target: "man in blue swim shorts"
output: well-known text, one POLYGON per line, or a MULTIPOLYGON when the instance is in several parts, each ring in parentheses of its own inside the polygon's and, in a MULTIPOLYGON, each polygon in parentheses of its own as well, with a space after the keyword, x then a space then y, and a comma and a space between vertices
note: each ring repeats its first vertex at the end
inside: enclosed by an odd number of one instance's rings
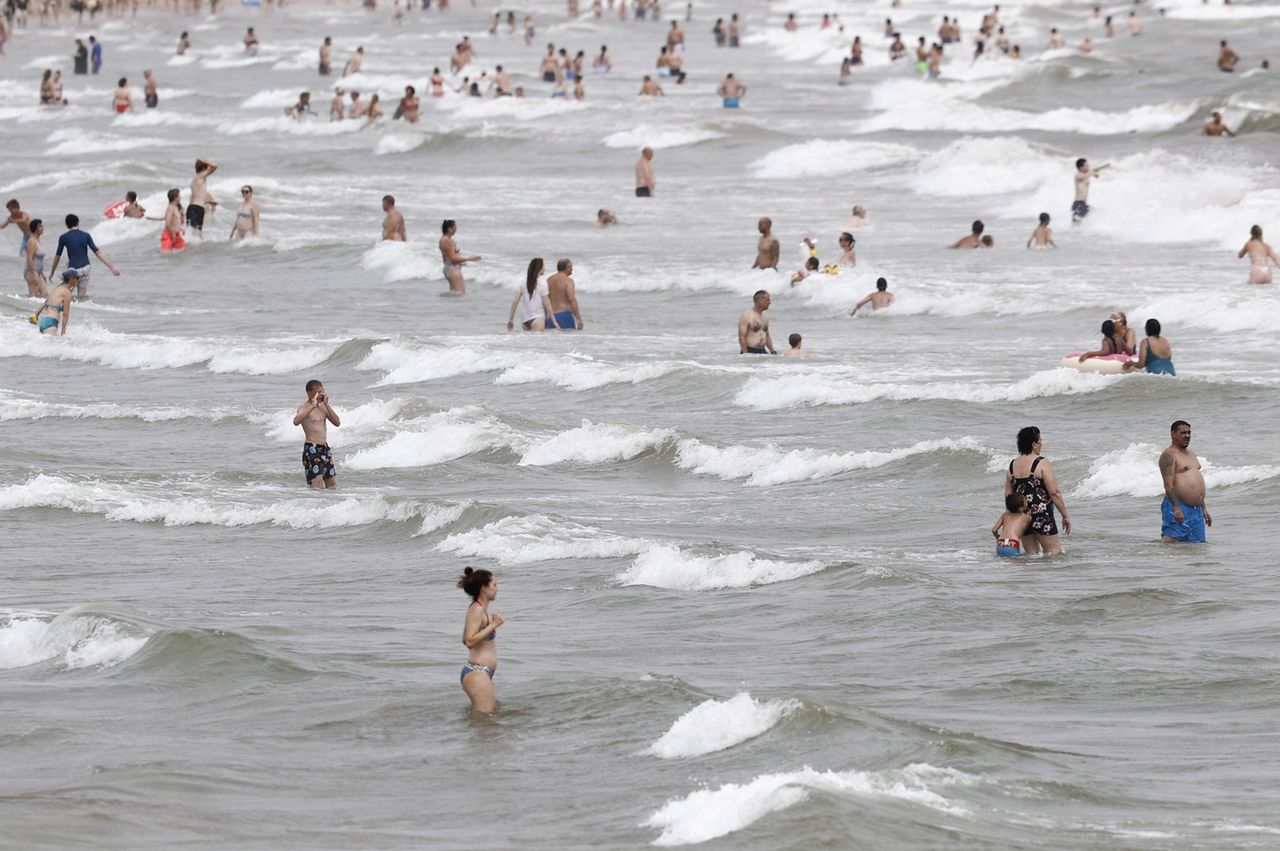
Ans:
POLYGON ((1206 526, 1212 526, 1212 518, 1205 501, 1206 487, 1198 458, 1189 448, 1192 427, 1186 421, 1178 420, 1171 425, 1171 444, 1160 456, 1159 467, 1163 481, 1165 494, 1161 507, 1162 519, 1162 542, 1206 543, 1206 526))
POLYGON ((584 327, 576 297, 575 283, 572 277, 574 263, 568 258, 562 258, 557 261, 557 272, 548 278, 547 285, 554 322, 549 328, 561 330, 580 330, 584 327))
POLYGON ((65 218, 65 223, 68 230, 60 235, 54 260, 48 277, 52 281, 65 251, 67 259, 67 268, 76 270, 78 274, 76 287, 78 297, 87 298, 90 269, 89 253, 91 253, 108 267, 114 276, 120 276, 120 271, 99 250, 90 234, 79 229, 79 218, 74 214, 68 214, 65 218))

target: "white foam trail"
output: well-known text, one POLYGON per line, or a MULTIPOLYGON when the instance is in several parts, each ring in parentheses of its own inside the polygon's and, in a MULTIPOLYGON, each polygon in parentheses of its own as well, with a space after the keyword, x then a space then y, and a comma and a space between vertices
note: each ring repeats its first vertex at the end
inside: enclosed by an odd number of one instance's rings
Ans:
POLYGON ((673 362, 652 362, 621 366, 616 366, 595 362, 584 356, 562 357, 524 357, 521 362, 507 369, 495 379, 495 384, 506 385, 547 382, 569 390, 579 392, 598 388, 611 384, 637 384, 663 376, 678 369, 679 365, 673 362))
POLYGON ((99 514, 112 521, 159 522, 169 526, 208 525, 239 527, 263 524, 294 529, 338 528, 369 525, 383 521, 402 522, 420 515, 423 507, 415 502, 393 502, 381 497, 347 497, 336 500, 324 494, 300 492, 297 497, 268 503, 248 501, 243 494, 197 496, 176 492, 171 485, 153 495, 114 484, 73 481, 63 477, 40 474, 23 483, 0 488, 0 511, 34 508, 58 508, 78 513, 99 514))
POLYGON ((377 383, 381 385, 422 382, 462 375, 501 370, 518 364, 526 355, 514 352, 495 352, 464 346, 436 347, 410 347, 394 342, 376 344, 356 368, 362 370, 386 370, 385 374, 377 383))
POLYGON ((594 464, 631 459, 645 452, 661 446, 674 437, 674 432, 665 429, 641 430, 613 424, 597 424, 584 418, 580 427, 562 432, 529 448, 519 462, 520 466, 546 466, 567 463, 594 464))
POLYGON ((902 164, 918 159, 922 155, 915 148, 902 144, 815 139, 803 143, 793 144, 771 152, 750 165, 754 173, 759 178, 780 179, 847 174, 902 164))
POLYGON ((808 406, 857 404, 880 400, 899 401, 947 400, 980 403, 1007 401, 1022 401, 1033 398, 1076 395, 1097 392, 1128 376, 1084 373, 1069 369, 1059 368, 1039 372, 1011 385, 976 384, 963 382, 893 383, 861 384, 834 376, 811 374, 777 378, 749 378, 733 401, 738 406, 764 411, 808 406))
POLYGON ((235 417, 236 413, 229 409, 211 409, 176 407, 149 407, 125 406, 109 403, 95 403, 83 405, 53 402, 16 396, 5 390, 0 390, 0 421, 54 419, 102 419, 106 420, 135 419, 145 422, 170 422, 188 419, 198 419, 207 422, 235 417))
POLYGON ((413 243, 387 240, 379 242, 360 257, 361 269, 383 272, 383 281, 387 283, 410 280, 438 279, 443 280, 443 276, 435 266, 435 260, 428 262, 429 258, 419 253, 413 243))
POLYGON ((405 429, 396 433, 383 443, 357 452, 347 459, 346 463, 351 469, 362 470, 432 466, 501 447, 521 448, 526 441, 506 426, 491 416, 476 416, 475 409, 452 409, 419 421, 402 424, 405 429))
POLYGON ((603 142, 606 147, 625 149, 648 147, 659 149, 694 145, 723 137, 723 133, 703 128, 684 128, 645 124, 641 124, 631 129, 616 132, 604 137, 603 142))
POLYGON ((543 515, 535 514, 522 517, 510 516, 473 530, 448 536, 435 547, 438 551, 455 553, 462 556, 491 559, 504 566, 520 565, 560 559, 594 559, 623 557, 641 552, 649 543, 615 535, 596 529, 565 521, 554 521, 543 515))
POLYGON ((1071 184, 1073 163, 1063 156, 1049 153, 1014 135, 988 138, 967 137, 953 142, 925 158, 918 166, 917 175, 909 184, 917 194, 933 196, 966 197, 1011 193, 1022 193, 1051 184, 1060 189, 1071 184))
POLYGON ((923 441, 907 447, 883 451, 828 453, 809 448, 784 450, 774 446, 754 447, 737 445, 721 448, 705 444, 695 439, 684 439, 678 445, 676 466, 700 475, 710 475, 726 480, 746 479, 749 485, 766 486, 820 479, 855 470, 881 467, 912 456, 941 452, 977 452, 994 458, 993 452, 967 436, 958 440, 942 439, 923 441))
POLYGON ((710 699, 691 709, 675 721, 667 732, 650 746, 645 753, 664 759, 695 757, 729 748, 763 734, 787 716, 801 708, 799 701, 791 700, 757 701, 746 692, 740 692, 726 701, 710 699))
POLYGON ((725 784, 715 789, 703 789, 669 802, 646 820, 645 825, 663 831, 654 844, 661 846, 695 844, 731 834, 748 826, 768 814, 788 808, 807 799, 811 790, 842 797, 864 799, 892 799, 957 815, 968 814, 965 807, 944 797, 935 788, 976 783, 980 778, 956 770, 915 763, 902 769, 865 772, 856 770, 819 772, 807 767, 798 771, 760 775, 746 784, 725 784))
POLYGON ((390 133, 379 138, 374 147, 374 155, 381 156, 409 152, 422 146, 430 137, 424 133, 406 133, 390 133))
POLYGON ((414 537, 424 536, 439 530, 459 520, 472 503, 468 501, 460 504, 440 507, 427 508, 423 512, 423 521, 418 531, 414 533, 414 537))
POLYGON ((65 669, 114 666, 132 656, 146 644, 150 636, 132 634, 125 624, 102 616, 67 613, 56 617, 17 614, 0 617, 0 670, 19 668, 54 660, 65 669))
POLYGON ((53 145, 44 153, 51 157, 68 157, 81 154, 95 154, 118 151, 134 151, 140 148, 166 146, 172 144, 168 139, 135 135, 125 136, 116 136, 103 133, 85 134, 81 129, 56 129, 47 139, 53 145))
MULTIPOLYGON (((1164 494, 1163 484, 1157 464, 1160 455, 1164 448, 1149 443, 1139 443, 1106 453, 1091 464, 1089 474, 1069 495, 1076 498, 1103 498, 1119 496, 1156 497, 1164 494)), ((1202 470, 1206 485, 1211 490, 1248 482, 1259 481, 1280 477, 1280 465, 1251 465, 1239 467, 1220 467, 1201 457, 1202 470)))
POLYGON ((765 559, 747 551, 711 556, 701 556, 688 553, 675 546, 663 545, 650 547, 641 552, 630 567, 615 578, 621 585, 643 585, 676 590, 715 590, 745 588, 788 581, 821 571, 827 565, 818 561, 789 562, 765 559))
POLYGON ((0 357, 33 357, 101 364, 112 368, 129 369, 181 368, 202 364, 212 373, 236 373, 248 375, 280 375, 292 373, 321 363, 336 350, 336 346, 299 345, 295 347, 270 347, 254 345, 231 345, 226 341, 116 333, 91 325, 77 324, 66 337, 50 337, 37 334, 28 325, 0 324, 0 357))

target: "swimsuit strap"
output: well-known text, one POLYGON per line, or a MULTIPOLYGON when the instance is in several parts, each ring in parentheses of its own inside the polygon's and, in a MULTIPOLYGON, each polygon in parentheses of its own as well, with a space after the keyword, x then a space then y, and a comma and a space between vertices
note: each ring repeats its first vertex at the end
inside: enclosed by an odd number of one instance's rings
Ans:
POLYGON ((1042 456, 1038 456, 1033 462, 1030 469, 1030 473, 1034 474, 1039 463, 1043 460, 1042 456))
POLYGON ((1009 466, 1009 472, 1012 477, 1013 475, 1013 468, 1014 462, 1015 461, 1011 460, 1009 466))

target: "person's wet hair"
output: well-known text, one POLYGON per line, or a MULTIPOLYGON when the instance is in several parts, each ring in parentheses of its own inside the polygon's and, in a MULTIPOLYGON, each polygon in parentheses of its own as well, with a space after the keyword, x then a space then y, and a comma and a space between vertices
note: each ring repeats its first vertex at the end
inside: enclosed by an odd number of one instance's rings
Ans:
POLYGON ((133 191, 127 191, 126 194, 126 200, 131 203, 137 202, 137 193, 133 191))
POLYGON ((1050 221, 1050 215, 1046 212, 1042 212, 1039 216, 1039 221, 1041 225, 1048 225, 1050 221))
POLYGON ((975 220, 972 224, 971 228, 973 234, 977 235, 982 234, 985 227, 984 223, 980 220, 975 220))
POLYGON ((1109 319, 1103 321, 1101 328, 1101 332, 1104 337, 1110 337, 1114 335, 1115 331, 1115 322, 1109 319))
POLYGON ((882 277, 879 277, 876 282, 876 287, 878 291, 886 291, 888 284, 886 278, 882 277))
POLYGON ((1145 333, 1149 336, 1160 336, 1161 334, 1162 327, 1160 323, 1157 319, 1151 318, 1145 322, 1145 333))
POLYGON ((1190 429, 1190 425, 1187 421, 1181 420, 1177 420, 1172 423, 1170 428, 1171 432, 1175 432, 1184 426, 1190 429))
POLYGON ((1076 161, 1076 168, 1079 169, 1085 165, 1087 161, 1085 158, 1078 158, 1076 161))
POLYGON ((395 205, 395 197, 389 194, 383 196, 383 202, 389 204, 393 206, 395 205))
POLYGON ((1006 497, 1005 504, 1007 511, 1017 513, 1022 511, 1026 504, 1026 499, 1021 493, 1013 492, 1006 497))
POLYGON ((447 235, 450 229, 456 227, 456 221, 451 219, 447 219, 442 222, 442 234, 447 235))
POLYGON ((43 223, 43 219, 35 218, 30 221, 28 225, 29 229, 33 233, 41 227, 43 223))
POLYGON ((1255 224, 1251 228, 1250 233, 1252 238, 1261 240, 1263 237, 1263 231, 1260 225, 1255 224))
POLYGON ((544 267, 544 260, 540 257, 536 257, 530 260, 527 272, 526 286, 530 297, 534 294, 537 284, 537 280, 544 267))
POLYGON ((798 333, 794 333, 789 336, 788 341, 791 348, 798 348, 802 341, 802 336, 798 333))
POLYGON ((77 228, 80 222, 79 217, 75 214, 67 214, 64 220, 66 228, 77 228))
POLYGON ((556 267, 558 272, 563 272, 572 266, 572 261, 568 258, 560 258, 557 262, 556 267))
POLYGON ((306 383, 305 388, 306 393, 309 395, 315 390, 323 386, 321 381, 317 379, 311 379, 306 383))

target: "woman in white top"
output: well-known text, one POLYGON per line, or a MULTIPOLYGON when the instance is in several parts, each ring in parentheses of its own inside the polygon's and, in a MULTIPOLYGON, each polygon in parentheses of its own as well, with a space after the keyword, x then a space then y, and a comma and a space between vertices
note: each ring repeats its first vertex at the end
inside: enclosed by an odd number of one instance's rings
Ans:
POLYGON ((558 329, 554 316, 549 309, 546 287, 538 281, 544 273, 544 262, 542 258, 533 258, 528 267, 526 283, 519 289, 512 303, 507 326, 507 330, 513 330, 518 309, 520 326, 527 331, 541 331, 547 328, 548 322, 558 329))

